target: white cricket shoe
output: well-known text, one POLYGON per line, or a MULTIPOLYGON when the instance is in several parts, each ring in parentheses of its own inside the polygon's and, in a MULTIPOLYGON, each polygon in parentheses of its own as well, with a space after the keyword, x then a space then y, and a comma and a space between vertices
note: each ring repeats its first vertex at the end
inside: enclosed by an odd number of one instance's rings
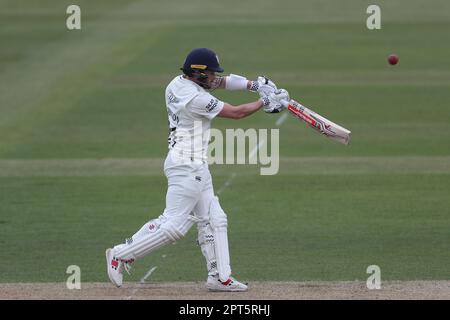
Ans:
POLYGON ((206 287, 209 291, 215 291, 236 292, 240 292, 247 291, 249 287, 245 284, 240 282, 232 277, 230 277, 227 281, 223 282, 220 280, 218 275, 213 275, 215 276, 210 275, 207 280, 206 287))
POLYGON ((119 259, 115 258, 114 253, 114 249, 110 248, 106 250, 106 252, 107 272, 110 280, 112 283, 118 287, 122 287, 121 286, 123 282, 123 278, 124 262, 123 262, 119 259))

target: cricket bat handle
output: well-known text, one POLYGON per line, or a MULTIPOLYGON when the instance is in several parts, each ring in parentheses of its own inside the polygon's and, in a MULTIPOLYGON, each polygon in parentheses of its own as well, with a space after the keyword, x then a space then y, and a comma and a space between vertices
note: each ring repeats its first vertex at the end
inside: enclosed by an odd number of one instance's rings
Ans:
POLYGON ((280 101, 285 108, 288 108, 289 103, 290 102, 286 100, 282 100, 280 101))

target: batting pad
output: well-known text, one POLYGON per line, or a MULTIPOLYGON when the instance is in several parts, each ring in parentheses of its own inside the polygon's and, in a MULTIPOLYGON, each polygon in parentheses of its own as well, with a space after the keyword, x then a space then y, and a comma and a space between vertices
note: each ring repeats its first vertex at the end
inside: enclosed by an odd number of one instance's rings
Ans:
POLYGON ((202 253, 206 260, 208 275, 217 275, 217 264, 215 250, 214 240, 214 236, 212 228, 210 222, 200 222, 197 224, 198 230, 198 244, 201 248, 202 253))
POLYGON ((167 220, 161 224, 150 224, 149 227, 153 229, 149 234, 136 241, 126 244, 115 253, 115 257, 122 260, 139 259, 167 244, 175 242, 183 237, 189 230, 192 226, 195 220, 191 215, 187 217, 180 217, 167 220))
POLYGON ((231 274, 228 240, 227 231, 227 217, 220 205, 217 197, 214 197, 211 202, 210 209, 210 222, 213 229, 214 237, 214 242, 216 257, 217 264, 217 268, 219 275, 220 280, 224 282, 228 280, 231 274))

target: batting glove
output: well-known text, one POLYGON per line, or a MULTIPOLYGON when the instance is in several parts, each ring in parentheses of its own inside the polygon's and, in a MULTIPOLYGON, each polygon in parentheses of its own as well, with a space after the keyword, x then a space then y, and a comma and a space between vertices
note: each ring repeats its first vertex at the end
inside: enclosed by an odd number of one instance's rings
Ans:
POLYGON ((264 76, 259 76, 256 81, 252 81, 250 89, 250 91, 257 92, 258 92, 261 98, 268 95, 273 92, 277 90, 277 86, 268 78, 264 76))
POLYGON ((290 100, 288 91, 284 89, 279 89, 262 98, 264 109, 263 107, 264 112, 269 113, 278 113, 284 110, 285 106, 283 102, 284 101, 285 102, 290 100))

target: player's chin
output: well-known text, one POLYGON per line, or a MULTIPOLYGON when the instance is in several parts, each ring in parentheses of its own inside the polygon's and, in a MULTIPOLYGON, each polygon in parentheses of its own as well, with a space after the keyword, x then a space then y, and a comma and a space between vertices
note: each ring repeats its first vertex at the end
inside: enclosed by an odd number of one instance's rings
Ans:
POLYGON ((215 89, 219 87, 220 85, 220 80, 217 78, 213 80, 208 82, 207 87, 208 85, 208 89, 215 89))

